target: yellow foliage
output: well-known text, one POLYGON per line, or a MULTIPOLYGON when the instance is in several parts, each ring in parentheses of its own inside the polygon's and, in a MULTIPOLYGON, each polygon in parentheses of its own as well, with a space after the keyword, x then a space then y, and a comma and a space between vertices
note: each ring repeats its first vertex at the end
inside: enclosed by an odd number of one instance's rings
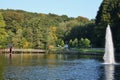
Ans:
POLYGON ((51 27, 51 31, 55 33, 56 31, 56 27, 52 26, 54 27, 51 27))
POLYGON ((29 42, 26 41, 24 44, 23 48, 27 48, 29 46, 29 42))
POLYGON ((54 26, 52 27, 50 27, 50 29, 53 40, 57 40, 56 32, 57 28, 54 26))
POLYGON ((54 47, 54 45, 49 45, 49 49, 53 49, 54 47))

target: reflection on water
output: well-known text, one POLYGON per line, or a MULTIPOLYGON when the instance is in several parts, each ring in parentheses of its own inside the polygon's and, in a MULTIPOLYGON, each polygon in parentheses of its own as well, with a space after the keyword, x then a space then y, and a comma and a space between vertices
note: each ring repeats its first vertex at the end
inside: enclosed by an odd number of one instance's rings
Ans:
POLYGON ((114 80, 114 65, 112 64, 107 64, 109 65, 105 65, 105 80, 114 80))
POLYGON ((8 54, 4 55, 0 55, 0 80, 116 80, 120 78, 120 66, 108 65, 102 65, 102 57, 98 56, 77 55, 59 54, 13 54, 11 59, 8 54))
POLYGON ((5 59, 4 55, 1 55, 0 53, 0 80, 3 80, 3 73, 5 69, 5 59))

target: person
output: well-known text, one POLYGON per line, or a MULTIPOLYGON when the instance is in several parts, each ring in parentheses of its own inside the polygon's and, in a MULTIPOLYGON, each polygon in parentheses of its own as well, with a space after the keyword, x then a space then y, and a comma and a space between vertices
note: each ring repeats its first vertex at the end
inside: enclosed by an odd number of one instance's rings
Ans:
POLYGON ((12 55, 12 46, 10 46, 9 49, 9 57, 11 61, 12 55))
POLYGON ((12 52, 12 46, 10 46, 9 51, 11 54, 12 52))

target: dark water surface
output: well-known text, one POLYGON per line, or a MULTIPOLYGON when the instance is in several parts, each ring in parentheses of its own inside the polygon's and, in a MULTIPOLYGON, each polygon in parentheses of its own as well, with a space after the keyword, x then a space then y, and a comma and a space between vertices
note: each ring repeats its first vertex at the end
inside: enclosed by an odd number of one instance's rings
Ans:
POLYGON ((101 63, 103 63, 102 56, 96 56, 78 55, 58 54, 13 54, 10 58, 8 54, 0 54, 0 80, 120 80, 120 65, 106 65, 101 63))

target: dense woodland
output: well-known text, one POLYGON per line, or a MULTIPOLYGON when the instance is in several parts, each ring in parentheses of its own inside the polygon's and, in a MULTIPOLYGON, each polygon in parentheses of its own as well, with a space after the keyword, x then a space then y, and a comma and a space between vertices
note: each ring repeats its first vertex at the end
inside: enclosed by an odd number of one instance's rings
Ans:
POLYGON ((38 13, 34 13, 21 10, 15 10, 9 9, 5 10, 1 9, 0 12, 0 48, 4 48, 8 47, 9 44, 12 44, 14 48, 29 48, 46 49, 55 47, 64 46, 65 44, 69 44, 70 47, 80 47, 84 48, 89 47, 104 47, 105 38, 105 30, 107 26, 107 24, 110 24, 112 30, 114 43, 115 45, 116 50, 120 50, 120 33, 119 29, 120 23, 120 0, 103 0, 99 8, 99 10, 97 14, 96 19, 88 20, 90 19, 80 16, 76 17, 78 18, 70 17, 66 16, 68 15, 60 15, 49 13, 50 14, 38 13))
POLYGON ((70 18, 66 15, 59 16, 59 15, 48 13, 50 14, 34 13, 28 12, 20 10, 13 10, 9 9, 5 10, 0 10, 0 31, 0 48, 7 47, 7 45, 12 44, 16 48, 31 48, 46 49, 50 47, 50 46, 53 47, 60 46, 64 46, 64 44, 69 44, 70 42, 72 47, 77 46, 78 48, 78 43, 80 39, 88 41, 90 44, 90 41, 92 33, 91 33, 91 29, 93 28, 92 24, 93 26, 94 21, 90 21, 89 19, 82 17, 78 16, 80 17, 74 18, 70 18), (87 34, 91 34, 90 36, 87 34), (88 30, 90 31, 87 31, 88 30))
POLYGON ((104 46, 104 41, 105 43, 104 39, 105 35, 105 30, 107 25, 110 24, 112 32, 114 45, 116 49, 116 50, 120 52, 120 29, 119 31, 120 27, 120 0, 103 0, 103 3, 102 1, 100 8, 99 6, 99 10, 97 14, 95 22, 96 26, 95 30, 96 32, 96 40, 97 38, 96 42, 97 46, 102 47, 104 46))

